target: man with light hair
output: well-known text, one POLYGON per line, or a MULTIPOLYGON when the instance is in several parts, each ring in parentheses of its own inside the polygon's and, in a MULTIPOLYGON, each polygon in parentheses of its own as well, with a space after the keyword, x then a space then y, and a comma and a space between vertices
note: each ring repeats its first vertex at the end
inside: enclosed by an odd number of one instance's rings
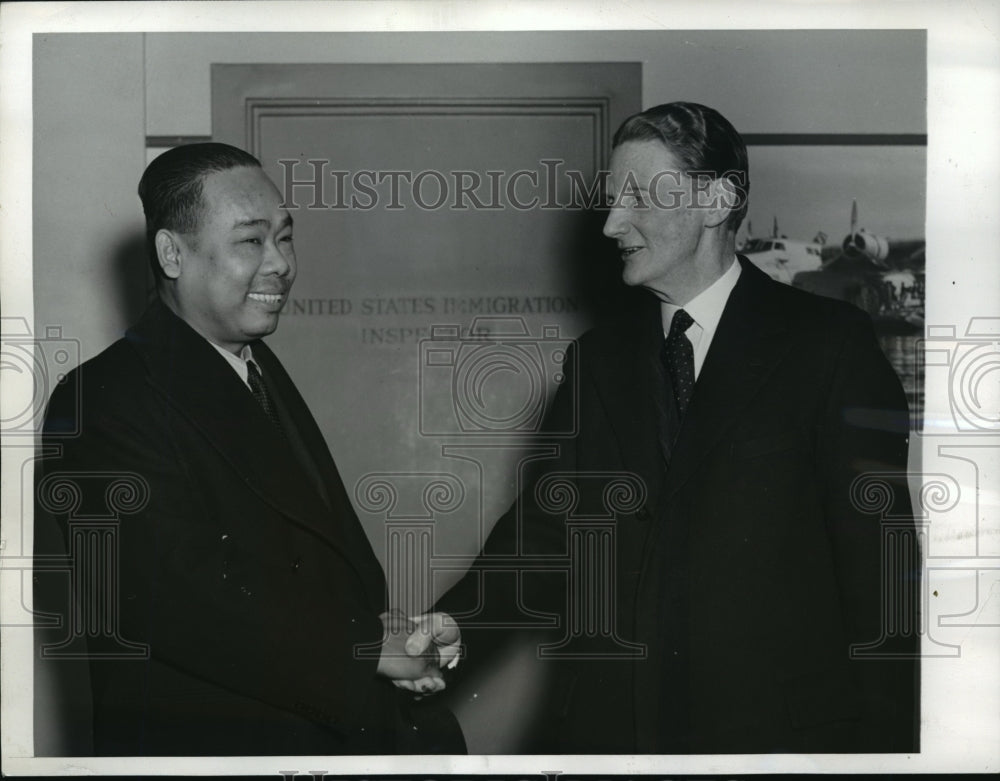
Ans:
POLYGON ((629 117, 614 135, 610 169, 610 209, 603 232, 618 245, 624 282, 651 294, 632 311, 585 334, 575 345, 544 431, 576 431, 574 438, 551 440, 560 455, 536 467, 514 507, 498 522, 470 573, 436 605, 459 620, 471 670, 498 644, 499 626, 525 616, 555 615, 563 642, 545 649, 555 669, 546 711, 549 729, 531 748, 542 753, 753 753, 910 752, 918 750, 918 554, 906 482, 908 412, 899 381, 880 349, 869 317, 848 304, 808 294, 773 281, 735 251, 735 233, 746 213, 750 182, 746 147, 738 132, 718 111, 693 103, 669 103, 629 117), (547 559, 566 561, 568 511, 545 502, 542 480, 552 476, 574 479, 572 519, 605 519, 607 495, 593 487, 594 478, 623 476, 642 485, 643 502, 614 518, 614 549, 577 551, 576 572, 537 574, 547 559), (515 555, 527 565, 516 577, 490 571, 499 556, 509 573, 515 555), (865 484, 887 497, 884 508, 865 500, 865 484), (593 602, 577 604, 595 583, 604 588, 593 602), (884 534, 882 516, 894 518, 893 535, 884 534))

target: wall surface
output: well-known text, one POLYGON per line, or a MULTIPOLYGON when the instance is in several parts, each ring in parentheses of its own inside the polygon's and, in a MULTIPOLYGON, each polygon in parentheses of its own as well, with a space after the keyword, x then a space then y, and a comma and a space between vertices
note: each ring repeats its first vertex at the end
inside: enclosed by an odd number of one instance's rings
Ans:
POLYGON ((920 134, 926 132, 924 32, 914 31, 686 31, 486 33, 260 33, 50 34, 35 36, 34 258, 36 326, 59 325, 82 342, 83 358, 91 357, 113 341, 142 308, 148 283, 141 245, 142 215, 135 189, 147 160, 146 137, 211 136, 210 63, 319 62, 362 63, 638 61, 643 65, 643 105, 688 99, 717 107, 744 133, 867 133, 920 134))
POLYGON ((144 40, 140 34, 38 35, 34 40, 34 145, 33 174, 35 333, 44 333, 45 326, 60 326, 64 337, 81 341, 81 359, 89 358, 118 338, 143 307, 147 275, 142 239, 143 220, 135 189, 145 164, 144 40))
POLYGON ((688 99, 718 108, 743 133, 785 132, 864 133, 921 133, 925 131, 926 62, 924 52, 925 33, 919 30, 899 31, 692 31, 653 31, 490 33, 215 34, 167 33, 146 35, 147 134, 154 135, 207 135, 211 132, 209 63, 282 63, 317 62, 346 63, 523 62, 641 62, 643 66, 643 106, 688 99))
MULTIPOLYGON (((145 160, 144 128, 143 41, 139 34, 39 35, 34 38, 33 272, 36 334, 46 334, 48 329, 62 329, 51 337, 78 341, 81 361, 90 358, 119 336, 143 305, 146 274, 141 238, 142 221, 134 191, 145 160)), ((50 699, 49 713, 35 713, 36 750, 42 754, 75 754, 86 749, 89 739, 68 739, 60 729, 60 719, 51 715, 59 710, 68 714, 86 705, 89 693, 65 683, 72 695, 59 704, 50 699)), ((35 682, 40 691, 46 691, 49 682, 39 677, 35 682)))

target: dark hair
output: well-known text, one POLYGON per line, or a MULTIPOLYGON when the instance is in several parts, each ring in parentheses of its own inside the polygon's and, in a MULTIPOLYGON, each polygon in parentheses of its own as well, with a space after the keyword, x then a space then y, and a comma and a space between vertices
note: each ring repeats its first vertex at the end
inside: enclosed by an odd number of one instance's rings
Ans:
POLYGON ((159 230, 166 229, 189 234, 198 230, 204 205, 202 200, 204 178, 210 174, 240 167, 261 167, 260 162, 252 155, 238 148, 223 143, 198 143, 175 147, 161 154, 148 165, 139 182, 138 191, 145 212, 147 253, 157 282, 162 278, 162 270, 159 264, 155 244, 155 236, 159 230))
POLYGON ((653 107, 627 118, 614 135, 612 147, 616 148, 625 142, 650 140, 659 141, 678 157, 685 169, 685 173, 708 173, 715 179, 727 178, 734 184, 738 197, 737 208, 729 215, 727 222, 735 233, 747 213, 750 184, 747 152, 743 139, 728 120, 714 109, 696 103, 674 102, 653 107))

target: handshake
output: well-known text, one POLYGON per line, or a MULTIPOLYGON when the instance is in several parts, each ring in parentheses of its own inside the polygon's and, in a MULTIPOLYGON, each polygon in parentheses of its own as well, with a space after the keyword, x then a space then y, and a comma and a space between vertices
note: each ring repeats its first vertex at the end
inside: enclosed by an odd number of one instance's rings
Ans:
POLYGON ((461 635, 457 624, 448 613, 430 613, 414 618, 408 617, 398 609, 380 615, 384 631, 382 647, 377 669, 378 674, 391 680, 396 687, 423 695, 436 693, 445 689, 444 671, 454 669, 458 663, 461 645, 461 635))

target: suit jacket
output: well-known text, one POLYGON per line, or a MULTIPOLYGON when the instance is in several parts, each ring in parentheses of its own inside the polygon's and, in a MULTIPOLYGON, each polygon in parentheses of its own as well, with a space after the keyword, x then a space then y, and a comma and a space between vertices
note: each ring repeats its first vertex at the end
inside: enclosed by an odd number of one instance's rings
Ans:
POLYGON ((545 753, 720 753, 914 751, 917 746, 916 596, 919 565, 906 485, 908 414, 900 383, 879 349, 869 318, 854 307, 780 285, 741 258, 742 273, 724 311, 679 431, 668 425, 669 379, 658 358, 664 335, 655 298, 627 317, 589 332, 578 341, 546 422, 546 431, 576 431, 569 439, 553 439, 560 455, 520 474, 521 499, 497 524, 472 569, 437 606, 463 620, 469 669, 498 645, 498 627, 534 611, 559 617, 549 642, 556 682, 547 702, 552 729, 532 749, 545 753), (554 562, 548 574, 524 571, 519 580, 496 569, 494 556, 549 557, 554 562), (613 551, 605 557, 597 536, 570 541, 567 519, 582 526, 607 523, 613 551), (569 474, 575 483, 573 501, 559 502, 550 481, 569 474), (877 473, 878 502, 853 482, 866 473, 877 473), (609 485, 619 478, 618 511, 609 517, 609 485), (875 658, 852 658, 851 645, 866 645, 875 658), (577 563, 568 576, 559 559, 575 556, 577 563))
MULTIPOLYGON (((451 715, 408 706, 394 687, 375 677, 386 599, 384 575, 353 509, 323 437, 299 393, 273 353, 259 340, 251 348, 284 417, 289 436, 283 438, 243 383, 213 347, 158 301, 124 338, 82 366, 52 395, 42 440, 57 456, 43 459, 38 470, 37 554, 57 551, 59 530, 79 568, 90 553, 74 552, 74 532, 101 516, 112 519, 117 575, 69 593, 86 604, 93 595, 115 609, 85 608, 83 627, 64 624, 59 631, 85 640, 90 661, 95 753, 116 755, 279 754, 349 754, 460 750, 461 739, 451 715), (148 645, 147 659, 126 655, 122 646, 148 645)), ((35 577, 42 606, 66 616, 66 579, 40 573, 35 577)))

